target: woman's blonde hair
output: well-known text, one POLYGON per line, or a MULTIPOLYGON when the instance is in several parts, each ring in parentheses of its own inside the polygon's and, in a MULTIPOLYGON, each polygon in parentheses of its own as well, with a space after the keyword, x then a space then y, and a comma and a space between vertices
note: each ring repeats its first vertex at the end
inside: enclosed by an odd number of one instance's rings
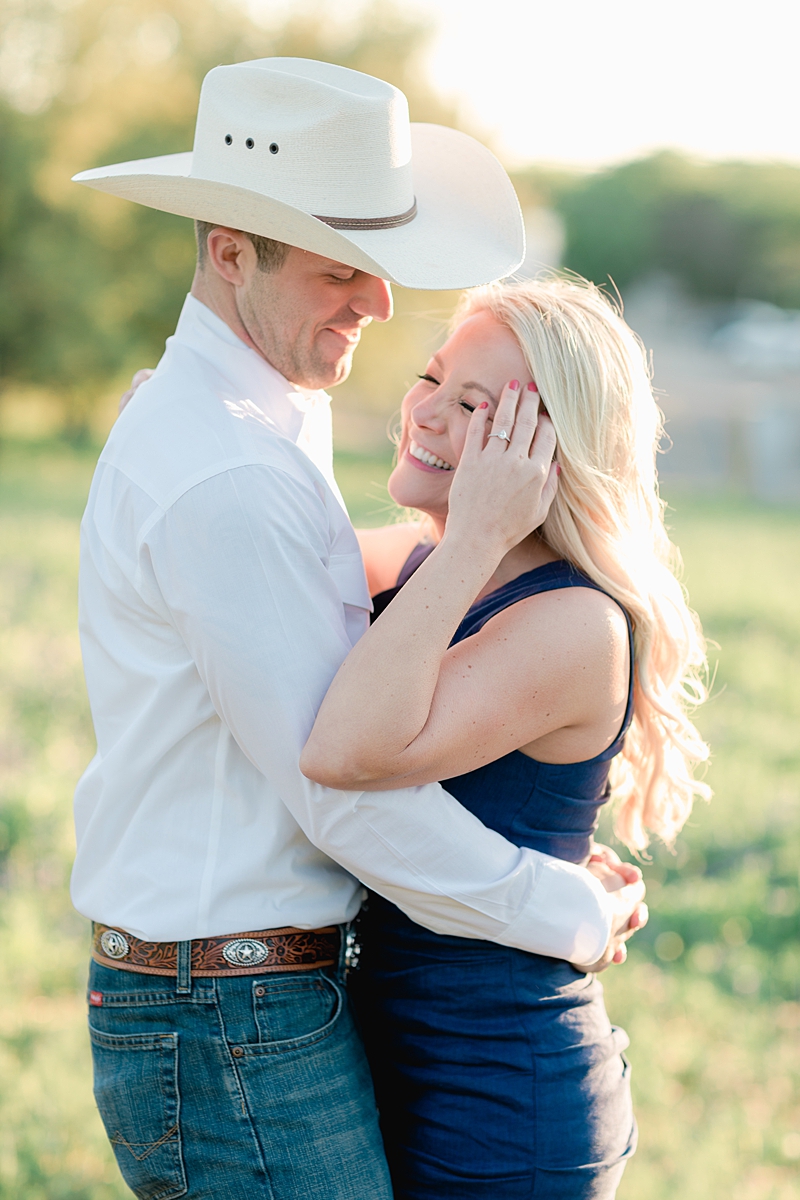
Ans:
POLYGON ((456 313, 455 324, 479 312, 487 312, 515 335, 556 430, 561 473, 557 495, 541 531, 549 546, 615 598, 632 619, 635 647, 634 716, 622 752, 612 763, 612 793, 617 803, 615 828, 619 837, 634 851, 648 845, 648 829, 670 845, 688 818, 695 796, 710 797, 709 786, 693 778, 694 765, 708 759, 708 748, 689 719, 689 712, 707 698, 705 646, 699 623, 675 574, 680 560, 664 526, 664 503, 659 499, 655 456, 664 425, 652 392, 645 350, 612 302, 599 288, 578 278, 553 278, 510 284, 494 284, 465 293, 456 313))

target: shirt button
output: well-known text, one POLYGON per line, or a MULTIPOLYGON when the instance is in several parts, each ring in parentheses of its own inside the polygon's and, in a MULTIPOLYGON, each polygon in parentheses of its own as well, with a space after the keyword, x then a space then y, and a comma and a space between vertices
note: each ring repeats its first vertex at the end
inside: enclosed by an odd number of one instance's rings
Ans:
POLYGON ((242 1047, 237 1046, 232 1049, 232 1055, 236 1057, 240 1057, 245 1053, 242 1047))
POLYGON ((263 986, 259 986, 255 988, 255 997, 263 997, 266 993, 266 988, 263 986))

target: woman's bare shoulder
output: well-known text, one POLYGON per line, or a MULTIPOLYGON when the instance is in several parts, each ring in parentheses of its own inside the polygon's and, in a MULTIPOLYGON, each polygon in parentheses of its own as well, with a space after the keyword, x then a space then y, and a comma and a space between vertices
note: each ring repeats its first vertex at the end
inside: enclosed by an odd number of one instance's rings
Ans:
POLYGON ((484 680, 488 690, 506 706, 515 706, 520 713, 541 714, 543 705, 553 719, 551 730, 563 727, 614 727, 620 706, 626 706, 629 677, 628 630, 624 612, 610 596, 591 588, 571 587, 537 594, 514 603, 489 620, 477 634, 455 645, 450 652, 452 669, 469 661, 471 673, 484 680))
POLYGON ((609 595, 591 587, 572 586, 539 593, 525 598, 504 609, 488 622, 481 632, 494 636, 512 637, 516 648, 539 647, 555 642, 563 650, 572 645, 582 652, 602 649, 612 645, 627 646, 628 637, 626 617, 620 605, 609 595))

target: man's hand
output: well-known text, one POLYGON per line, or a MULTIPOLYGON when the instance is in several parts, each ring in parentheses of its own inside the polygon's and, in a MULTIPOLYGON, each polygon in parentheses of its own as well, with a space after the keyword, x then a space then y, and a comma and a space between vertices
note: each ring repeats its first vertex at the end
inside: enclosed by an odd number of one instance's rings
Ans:
POLYGON ((611 904, 613 913, 612 930, 605 952, 597 962, 590 964, 573 964, 579 971, 595 973, 602 971, 612 964, 624 962, 627 956, 626 941, 648 922, 648 909, 644 901, 645 887, 640 869, 632 864, 622 862, 613 850, 595 843, 587 868, 603 885, 612 896, 611 904))
POLYGON ((154 370, 145 368, 137 371, 134 375, 131 383, 131 387, 124 393, 120 399, 118 412, 121 413, 133 396, 138 387, 152 376, 154 370))

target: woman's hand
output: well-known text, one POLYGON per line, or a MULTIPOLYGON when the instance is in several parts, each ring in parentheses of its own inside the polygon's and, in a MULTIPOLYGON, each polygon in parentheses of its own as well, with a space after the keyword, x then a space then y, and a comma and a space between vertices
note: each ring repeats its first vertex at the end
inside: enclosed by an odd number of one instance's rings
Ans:
POLYGON ((579 971, 598 973, 610 965, 625 962, 627 955, 627 941, 648 922, 649 914, 647 906, 644 902, 645 888, 640 869, 633 864, 622 862, 611 848, 595 843, 587 868, 603 885, 607 892, 613 893, 612 907, 613 911, 612 930, 605 952, 597 962, 590 964, 573 964, 579 971))
POLYGON ((587 866, 591 873, 601 880, 615 874, 620 877, 621 883, 610 886, 606 890, 613 890, 617 887, 637 882, 642 879, 642 871, 634 864, 622 861, 614 850, 606 845, 594 842, 591 847, 591 851, 587 866))
POLYGON ((150 379, 153 373, 153 369, 144 368, 137 371, 133 377, 130 388, 120 397, 118 412, 121 413, 133 396, 140 385, 150 379))
POLYGON ((560 467, 552 461, 557 444, 550 417, 539 409, 539 394, 533 381, 522 390, 515 379, 504 388, 493 422, 492 431, 487 435, 488 404, 482 404, 473 413, 461 457, 451 485, 446 535, 449 540, 464 537, 474 547, 483 546, 498 561, 511 549, 543 523, 556 493, 560 467))

